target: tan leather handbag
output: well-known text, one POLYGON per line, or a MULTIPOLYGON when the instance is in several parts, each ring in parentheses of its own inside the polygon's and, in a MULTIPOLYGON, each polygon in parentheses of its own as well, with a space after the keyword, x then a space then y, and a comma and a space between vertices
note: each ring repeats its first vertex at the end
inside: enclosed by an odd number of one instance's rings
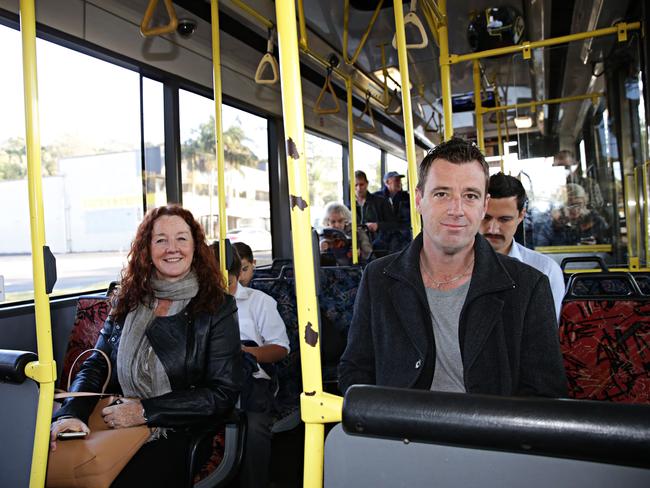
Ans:
POLYGON ((145 426, 115 429, 110 429, 103 420, 101 413, 102 409, 114 403, 120 397, 116 396, 108 396, 104 393, 111 375, 111 367, 110 360, 103 351, 96 349, 88 349, 80 354, 71 367, 68 379, 68 390, 75 363, 80 357, 88 352, 97 351, 104 357, 108 365, 108 374, 101 393, 77 392, 57 393, 54 399, 85 396, 101 396, 89 418, 88 426, 91 431, 89 435, 82 439, 58 441, 56 450, 49 454, 46 483, 47 488, 108 488, 129 461, 151 435, 151 430, 145 426))

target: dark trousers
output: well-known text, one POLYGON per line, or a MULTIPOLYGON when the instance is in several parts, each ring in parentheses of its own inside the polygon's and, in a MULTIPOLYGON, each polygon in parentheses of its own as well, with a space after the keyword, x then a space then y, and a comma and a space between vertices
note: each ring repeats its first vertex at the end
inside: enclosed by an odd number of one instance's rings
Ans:
POLYGON ((169 431, 167 438, 162 437, 157 440, 144 444, 120 473, 112 484, 110 488, 127 488, 139 486, 152 486, 170 488, 181 488, 187 486, 188 472, 188 465, 187 452, 189 442, 187 436, 169 431))
POLYGON ((270 422, 271 420, 269 412, 246 412, 248 429, 247 435, 239 477, 239 486, 242 488, 268 488, 269 480, 271 449, 271 437, 270 422))
MULTIPOLYGON (((110 488, 130 488, 140 486, 144 487, 148 486, 160 488, 185 488, 188 483, 189 460, 188 456, 189 442, 189 434, 168 431, 166 438, 162 436, 158 439, 144 444, 120 473, 112 484, 110 488)), ((200 469, 210 456, 211 452, 211 438, 200 445, 195 458, 196 470, 200 469)))
POLYGON ((264 379, 256 379, 249 375, 243 389, 241 407, 246 412, 247 422, 247 434, 238 479, 238 485, 242 488, 266 488, 269 483, 270 462, 271 454, 271 411, 273 396, 271 391, 272 383, 264 379))

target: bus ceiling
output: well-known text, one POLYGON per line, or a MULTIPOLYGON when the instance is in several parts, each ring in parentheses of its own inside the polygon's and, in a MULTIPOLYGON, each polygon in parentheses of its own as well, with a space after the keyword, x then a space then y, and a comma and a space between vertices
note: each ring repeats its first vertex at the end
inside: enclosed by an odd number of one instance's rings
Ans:
MULTIPOLYGON (((340 70, 352 77, 355 83, 355 109, 364 111, 366 94, 370 93, 375 115, 380 115, 379 123, 392 125, 401 132, 402 114, 386 114, 386 105, 391 102, 384 93, 401 93, 397 51, 390 46, 395 30, 393 2, 385 0, 351 0, 343 2, 321 2, 317 0, 300 0, 296 8, 304 8, 305 28, 311 53, 334 54, 341 60, 340 70)), ((526 41, 535 41, 609 27, 623 20, 635 20, 634 1, 561 2, 543 1, 505 6, 493 0, 457 0, 446 4, 450 54, 464 54, 526 41)), ((504 104, 554 99, 603 91, 603 79, 591 75, 603 69, 602 62, 617 44, 617 37, 613 35, 567 43, 534 50, 530 59, 521 53, 481 59, 482 89, 499 87, 504 104)), ((435 28, 439 1, 435 0, 403 1, 406 17, 412 14, 421 23, 430 42, 418 43, 417 21, 407 28, 407 43, 421 45, 408 50, 415 135, 424 146, 441 141, 443 135, 426 130, 434 114, 443 112, 438 40, 435 28)), ((584 118, 586 103, 563 103, 545 109, 543 122, 526 129, 514 127, 514 112, 508 117, 510 128, 521 133, 563 134, 566 141, 559 141, 560 145, 568 145, 584 118)), ((267 52, 266 38, 272 17, 262 22, 255 9, 262 10, 263 2, 247 2, 238 0, 221 6, 226 12, 258 33, 261 38, 249 40, 262 55, 267 52)), ((471 100, 474 89, 471 62, 453 64, 451 72, 453 100, 467 94, 471 100)), ((454 106, 453 130, 460 135, 474 136, 475 125, 473 102, 466 113, 454 106)), ((205 19, 209 3, 193 0, 177 0, 175 4, 205 19)), ((495 139, 497 130, 496 117, 485 120, 485 137, 495 139)), ((319 70, 318 80, 311 80, 321 88, 325 77, 323 66, 310 62, 308 66, 319 70)), ((345 102, 344 83, 332 77, 338 88, 340 102, 345 102)), ((311 62, 310 56, 301 56, 311 62)), ((306 79, 309 70, 303 70, 306 79)))

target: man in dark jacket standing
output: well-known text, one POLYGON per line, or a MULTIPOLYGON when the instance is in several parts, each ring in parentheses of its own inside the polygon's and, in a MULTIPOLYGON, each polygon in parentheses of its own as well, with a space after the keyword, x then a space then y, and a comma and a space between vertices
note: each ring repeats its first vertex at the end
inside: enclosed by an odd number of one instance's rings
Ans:
POLYGON ((375 261, 366 267, 356 299, 347 347, 339 366, 340 387, 343 392, 352 384, 374 384, 384 386, 486 394, 561 397, 567 395, 567 385, 556 331, 554 306, 548 279, 538 271, 516 260, 495 253, 490 245, 477 231, 487 209, 488 166, 477 147, 461 139, 453 139, 438 146, 425 157, 419 169, 416 197, 417 208, 423 219, 423 232, 402 252, 375 261))
POLYGON ((384 231, 381 237, 385 243, 385 247, 391 252, 395 252, 401 250, 409 244, 412 238, 411 225, 410 202, 409 193, 402 189, 402 178, 405 176, 395 171, 389 171, 384 176, 384 184, 383 189, 373 194, 384 198, 390 205, 393 222, 384 226, 384 231))
POLYGON ((373 246, 373 250, 386 249, 381 239, 381 234, 387 227, 392 228, 394 220, 389 202, 380 197, 368 192, 368 182, 366 174, 358 169, 355 173, 355 185, 357 225, 364 225, 367 227, 369 236, 373 246))

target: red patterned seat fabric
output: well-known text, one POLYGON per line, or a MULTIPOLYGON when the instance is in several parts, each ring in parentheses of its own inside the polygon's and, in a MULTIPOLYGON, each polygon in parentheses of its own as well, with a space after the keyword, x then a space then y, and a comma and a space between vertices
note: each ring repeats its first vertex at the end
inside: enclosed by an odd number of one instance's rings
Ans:
MULTIPOLYGON (((64 359, 62 374, 59 383, 60 388, 67 389, 67 381, 69 372, 72 365, 75 360, 82 352, 95 346, 97 339, 110 310, 108 298, 102 297, 80 297, 78 300, 75 322, 71 331, 64 359)), ((76 367, 78 369, 83 361, 80 359, 76 367)))
MULTIPOLYGON (((75 322, 71 331, 63 364, 62 374, 59 384, 61 388, 67 389, 67 380, 70 369, 74 361, 82 352, 95 346, 98 337, 111 308, 108 297, 79 297, 78 302, 75 322)), ((205 478, 217 468, 223 459, 225 429, 223 429, 212 439, 212 453, 210 457, 195 477, 195 483, 205 478)), ((74 369, 78 370, 83 362, 81 358, 74 369)))
POLYGON ((570 397, 580 399, 604 400, 634 403, 650 403, 650 301, 638 300, 600 300, 577 300, 564 303, 562 310, 559 335, 569 386, 570 397))

